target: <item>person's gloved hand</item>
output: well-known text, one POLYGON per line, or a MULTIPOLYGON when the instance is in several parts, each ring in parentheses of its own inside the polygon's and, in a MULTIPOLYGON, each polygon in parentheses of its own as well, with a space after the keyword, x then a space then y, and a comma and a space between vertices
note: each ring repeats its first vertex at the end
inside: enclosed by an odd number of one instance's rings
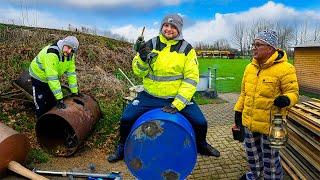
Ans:
POLYGON ((168 113, 174 114, 178 112, 178 109, 172 106, 164 106, 161 110, 168 113))
POLYGON ((236 140, 240 141, 238 142, 243 142, 244 140, 245 133, 244 132, 244 126, 242 124, 242 112, 235 111, 235 123, 232 128, 233 135, 233 139, 236 140))
POLYGON ((282 108, 290 105, 290 99, 286 96, 281 95, 277 97, 274 101, 274 105, 280 108, 282 108))
POLYGON ((134 49, 137 53, 141 47, 141 45, 145 43, 144 38, 144 36, 139 36, 134 45, 134 49))
POLYGON ((65 105, 63 100, 58 100, 60 101, 57 101, 56 107, 59 109, 65 109, 66 107, 66 105, 65 105))
POLYGON ((142 61, 146 62, 148 58, 148 54, 152 52, 151 51, 150 47, 148 47, 146 43, 143 43, 139 49, 138 51, 141 59, 142 61))

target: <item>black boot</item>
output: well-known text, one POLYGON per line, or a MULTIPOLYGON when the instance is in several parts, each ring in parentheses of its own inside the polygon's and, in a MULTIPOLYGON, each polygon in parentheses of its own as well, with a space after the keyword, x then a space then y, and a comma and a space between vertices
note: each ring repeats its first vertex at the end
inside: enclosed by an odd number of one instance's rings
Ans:
POLYGON ((124 145, 120 143, 117 147, 116 151, 108 157, 108 162, 112 163, 116 162, 120 160, 123 160, 124 156, 124 145))
POLYGON ((220 152, 209 144, 207 143, 203 143, 205 144, 198 145, 198 153, 202 154, 200 155, 213 156, 218 157, 220 156, 220 152))
POLYGON ((245 174, 241 176, 239 180, 246 180, 246 174, 245 174))

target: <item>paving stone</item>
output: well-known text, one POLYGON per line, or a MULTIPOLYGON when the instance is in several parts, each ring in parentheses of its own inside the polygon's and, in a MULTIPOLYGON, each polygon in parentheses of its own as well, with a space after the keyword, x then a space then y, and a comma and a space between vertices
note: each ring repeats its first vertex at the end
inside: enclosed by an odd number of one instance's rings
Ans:
POLYGON ((226 103, 216 104, 202 105, 200 107, 206 118, 208 122, 207 141, 221 152, 221 156, 219 158, 203 156, 198 156, 198 160, 193 172, 188 178, 189 179, 237 179, 241 177, 248 169, 247 165, 245 152, 243 146, 243 144, 233 140, 231 129, 231 127, 234 121, 234 112, 233 108, 238 98, 239 94, 229 93, 219 94, 219 97, 227 101, 226 103), (199 175, 199 169, 201 173, 199 175))

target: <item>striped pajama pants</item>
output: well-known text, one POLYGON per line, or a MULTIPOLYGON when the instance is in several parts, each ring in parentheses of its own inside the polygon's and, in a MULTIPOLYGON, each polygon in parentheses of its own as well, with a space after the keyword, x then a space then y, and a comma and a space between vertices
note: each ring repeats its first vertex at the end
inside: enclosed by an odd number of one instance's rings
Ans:
POLYGON ((249 129, 245 128, 245 134, 244 145, 246 152, 249 165, 250 171, 246 173, 246 179, 253 180, 260 179, 271 180, 278 180, 283 179, 283 172, 282 167, 280 163, 280 159, 279 150, 270 147, 270 143, 267 135, 262 134, 254 132, 253 134, 249 129))

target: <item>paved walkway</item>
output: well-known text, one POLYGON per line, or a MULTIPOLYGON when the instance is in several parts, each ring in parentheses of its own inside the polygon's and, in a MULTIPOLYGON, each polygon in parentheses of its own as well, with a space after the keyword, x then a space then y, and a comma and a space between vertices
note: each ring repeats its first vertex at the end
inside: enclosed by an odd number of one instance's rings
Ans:
POLYGON ((237 141, 234 141, 232 136, 231 127, 234 121, 234 113, 233 108, 238 98, 239 94, 229 93, 219 94, 219 98, 221 98, 227 101, 226 103, 216 104, 202 105, 201 108, 207 119, 208 123, 208 130, 207 139, 209 143, 215 147, 221 152, 221 156, 219 158, 202 156, 198 155, 198 160, 196 166, 191 174, 188 179, 229 179, 238 179, 246 172, 247 168, 246 158, 244 150, 242 144, 237 141))

